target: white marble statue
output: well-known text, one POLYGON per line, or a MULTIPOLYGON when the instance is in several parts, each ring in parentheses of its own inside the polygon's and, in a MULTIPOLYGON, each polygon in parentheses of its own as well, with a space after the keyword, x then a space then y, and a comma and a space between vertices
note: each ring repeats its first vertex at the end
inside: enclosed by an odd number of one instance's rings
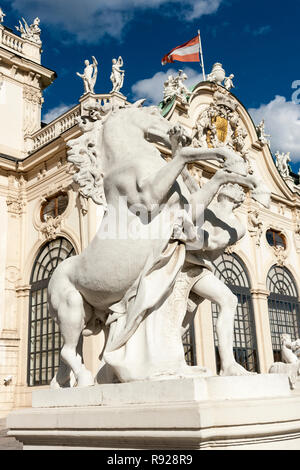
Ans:
POLYGON ((78 71, 77 74, 80 78, 82 78, 84 86, 84 94, 90 93, 94 93, 94 89, 97 78, 98 70, 97 65, 98 67, 98 62, 94 56, 92 56, 92 63, 90 64, 89 60, 85 60, 85 67, 82 75, 78 71))
POLYGON ((234 74, 231 74, 227 77, 225 77, 224 82, 224 86, 229 92, 232 88, 236 88, 235 87, 233 83, 234 74))
POLYGON ((114 92, 119 92, 122 87, 123 87, 125 71, 120 68, 124 66, 123 60, 121 56, 117 59, 114 58, 112 61, 112 71, 110 76, 113 86, 111 93, 114 92))
POLYGON ((221 169, 201 188, 190 175, 186 167, 188 163, 203 160, 233 161, 236 157, 233 151, 225 148, 213 149, 190 147, 191 140, 182 129, 163 118, 156 107, 142 107, 143 99, 134 104, 118 107, 112 104, 90 106, 80 121, 82 135, 69 143, 68 159, 77 169, 74 179, 82 195, 105 207, 105 213, 96 236, 83 252, 62 262, 53 273, 48 288, 49 312, 58 323, 63 339, 63 347, 61 351, 62 364, 51 386, 59 387, 69 383, 71 370, 78 386, 93 385, 94 379, 83 363, 80 337, 104 331, 106 340, 102 356, 101 368, 110 368, 120 382, 206 375, 210 372, 200 367, 191 367, 186 364, 182 340, 183 329, 190 323, 191 313, 186 314, 188 297, 191 292, 200 302, 203 297, 219 302, 221 310, 217 328, 222 375, 242 375, 248 372, 235 362, 233 354, 233 320, 237 301, 227 288, 213 277, 208 259, 242 236, 245 230, 232 211, 243 199, 242 191, 236 185, 243 185, 255 193, 258 183, 255 177, 247 173, 245 164, 243 175, 231 170, 221 169), (171 148, 172 160, 166 163, 155 144, 160 142, 171 148), (208 207, 221 188, 216 204, 208 207))
POLYGON ((289 166, 288 164, 291 160, 290 156, 290 152, 286 153, 277 151, 275 155, 276 159, 276 166, 278 170, 282 177, 289 177, 290 173, 289 166))
POLYGON ((4 18, 6 15, 0 6, 0 23, 3 23, 4 22, 4 18))
POLYGON ((39 26, 40 24, 40 20, 37 16, 34 20, 33 24, 29 26, 25 19, 23 18, 22 17, 23 23, 19 20, 19 26, 16 26, 16 29, 21 33, 21 37, 30 41, 34 42, 39 45, 41 45, 41 40, 40 38, 41 30, 39 26))
POLYGON ((256 244, 258 246, 260 246, 261 239, 263 232, 263 223, 260 217, 259 213, 260 212, 256 209, 249 211, 248 216, 249 232, 250 236, 255 238, 256 244))
POLYGON ((269 373, 273 373, 284 374, 288 375, 289 380, 291 388, 295 389, 297 378, 300 374, 300 338, 292 342, 290 334, 282 334, 280 339, 281 345, 281 358, 283 362, 277 362, 273 363, 269 370, 269 373))
POLYGON ((257 127, 256 125, 256 128, 259 140, 264 144, 266 144, 270 146, 270 139, 271 135, 266 134, 265 129, 265 122, 263 119, 257 127))
POLYGON ((170 75, 164 83, 163 104, 166 104, 176 96, 179 96, 183 102, 187 102, 187 98, 189 97, 191 93, 185 85, 184 83, 188 77, 182 70, 178 70, 178 75, 174 77, 174 76, 170 75))

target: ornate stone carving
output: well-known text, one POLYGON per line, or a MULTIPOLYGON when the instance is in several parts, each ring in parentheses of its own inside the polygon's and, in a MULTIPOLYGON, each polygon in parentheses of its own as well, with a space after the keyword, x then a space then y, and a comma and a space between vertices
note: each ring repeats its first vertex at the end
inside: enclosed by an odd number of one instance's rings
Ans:
POLYGON ((257 246, 260 246, 262 233, 263 233, 263 223, 259 216, 259 211, 256 209, 252 210, 250 210, 248 214, 248 228, 250 236, 254 238, 257 246))
POLYGON ((85 66, 83 74, 81 74, 77 72, 77 75, 81 78, 82 78, 84 86, 84 94, 90 93, 94 93, 94 89, 97 78, 98 70, 97 65, 99 64, 94 56, 92 56, 93 63, 91 64, 90 65, 89 60, 85 60, 85 66))
POLYGON ((225 71, 223 68, 221 63, 215 63, 213 66, 211 73, 207 76, 207 80, 217 84, 218 85, 222 85, 223 81, 224 82, 224 86, 229 92, 234 86, 233 82, 234 74, 230 74, 227 78, 226 75, 225 71))
POLYGON ((125 71, 120 68, 124 66, 123 60, 121 56, 117 59, 114 58, 112 61, 112 71, 110 77, 111 82, 112 80, 113 87, 111 93, 115 92, 119 92, 123 85, 124 81, 124 79, 125 71))
POLYGON ((243 159, 248 161, 248 155, 249 151, 246 145, 247 132, 243 126, 237 112, 237 102, 233 99, 228 91, 218 87, 214 93, 212 103, 201 113, 196 122, 192 138, 194 147, 200 147, 213 148, 225 146, 234 150, 240 154, 243 159))
POLYGON ((234 74, 230 74, 229 77, 225 77, 224 83, 224 87, 229 91, 233 88, 235 88, 233 82, 234 74))
POLYGON ((39 129, 40 123, 40 111, 42 104, 44 100, 40 91, 33 87, 29 85, 24 85, 23 90, 24 113, 23 122, 23 129, 24 135, 30 135, 39 129))
POLYGON ((182 70, 178 70, 178 75, 174 77, 174 76, 170 75, 164 84, 163 104, 165 105, 175 97, 179 97, 185 104, 187 102, 187 98, 189 97, 191 93, 188 89, 184 84, 184 82, 187 78, 187 76, 182 70))
POLYGON ((287 256, 287 254, 285 248, 282 246, 274 246, 273 249, 274 254, 276 258, 276 261, 278 265, 283 266, 286 260, 287 256))
POLYGON ((290 174, 289 166, 288 164, 291 160, 290 156, 290 152, 286 153, 277 151, 275 155, 276 159, 275 163, 278 170, 280 174, 283 178, 288 178, 290 174))
POLYGON ((17 215, 21 215, 23 212, 26 205, 26 198, 25 187, 26 181, 23 176, 16 177, 13 175, 9 175, 8 180, 8 193, 6 201, 7 207, 8 212, 17 215))
POLYGON ((256 129, 259 141, 263 144, 266 144, 270 146, 270 139, 268 139, 272 136, 265 133, 265 122, 263 119, 257 127, 256 125, 256 129))
POLYGON ((46 214, 45 218, 46 220, 40 227, 40 232, 44 235, 47 240, 52 240, 56 238, 57 234, 57 232, 61 229, 62 217, 63 216, 58 216, 54 218, 51 216, 47 216, 46 214))
POLYGON ((23 22, 19 21, 19 26, 14 27, 21 33, 21 37, 37 44, 39 45, 43 44, 42 43, 40 38, 41 30, 39 26, 40 24, 40 20, 37 16, 34 20, 33 24, 29 26, 24 18, 22 18, 23 22))

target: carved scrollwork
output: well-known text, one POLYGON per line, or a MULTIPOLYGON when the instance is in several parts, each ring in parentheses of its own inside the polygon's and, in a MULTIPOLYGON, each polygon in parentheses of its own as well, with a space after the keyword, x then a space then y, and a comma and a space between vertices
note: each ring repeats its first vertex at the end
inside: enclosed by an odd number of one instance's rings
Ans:
POLYGON ((238 105, 227 90, 217 87, 213 97, 213 101, 200 115, 195 125, 193 132, 193 146, 198 147, 215 148, 225 146, 231 148, 241 155, 244 159, 248 161, 248 151, 246 144, 247 133, 241 122, 237 109, 238 105))

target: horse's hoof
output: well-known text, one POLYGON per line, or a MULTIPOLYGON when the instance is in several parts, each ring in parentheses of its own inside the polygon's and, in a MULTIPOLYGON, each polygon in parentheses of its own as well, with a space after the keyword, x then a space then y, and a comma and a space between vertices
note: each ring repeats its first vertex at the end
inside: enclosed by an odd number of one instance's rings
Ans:
POLYGON ((93 386, 95 382, 94 383, 94 378, 90 371, 86 370, 83 370, 78 376, 77 383, 77 387, 84 387, 93 386))

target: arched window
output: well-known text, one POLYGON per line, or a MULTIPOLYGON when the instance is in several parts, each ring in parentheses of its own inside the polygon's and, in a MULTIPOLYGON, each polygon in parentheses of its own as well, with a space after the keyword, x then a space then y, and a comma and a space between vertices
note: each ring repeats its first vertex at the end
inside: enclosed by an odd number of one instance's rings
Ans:
POLYGON ((193 366, 196 365, 195 341, 194 332, 194 328, 193 324, 192 324, 189 329, 185 332, 182 338, 183 345, 185 354, 185 358, 186 362, 189 366, 193 366))
POLYGON ((61 336, 57 326, 49 315, 47 305, 47 288, 51 275, 60 262, 69 257, 75 254, 74 248, 67 239, 60 237, 45 244, 41 249, 35 260, 32 271, 30 281, 31 286, 29 306, 29 324, 28 367, 28 386, 49 384, 55 373, 59 364, 59 358, 61 346, 61 336))
POLYGON ((267 288, 270 292, 268 303, 269 316, 274 359, 276 362, 281 361, 281 351, 280 338, 282 334, 287 333, 291 335, 292 340, 296 340, 300 335, 300 305, 298 299, 298 294, 296 285, 292 275, 286 268, 280 266, 274 265, 270 270, 267 277, 267 288))
MULTIPOLYGON (((255 324, 249 279, 245 268, 241 260, 235 255, 224 254, 214 261, 215 275, 226 284, 237 297, 238 303, 234 324, 234 343, 233 348, 236 361, 249 371, 258 372, 259 368, 257 349, 255 324)), ((220 369, 220 361, 217 348, 218 342, 216 332, 216 323, 218 315, 218 308, 216 304, 212 304, 212 311, 217 362, 217 368, 220 369)))

